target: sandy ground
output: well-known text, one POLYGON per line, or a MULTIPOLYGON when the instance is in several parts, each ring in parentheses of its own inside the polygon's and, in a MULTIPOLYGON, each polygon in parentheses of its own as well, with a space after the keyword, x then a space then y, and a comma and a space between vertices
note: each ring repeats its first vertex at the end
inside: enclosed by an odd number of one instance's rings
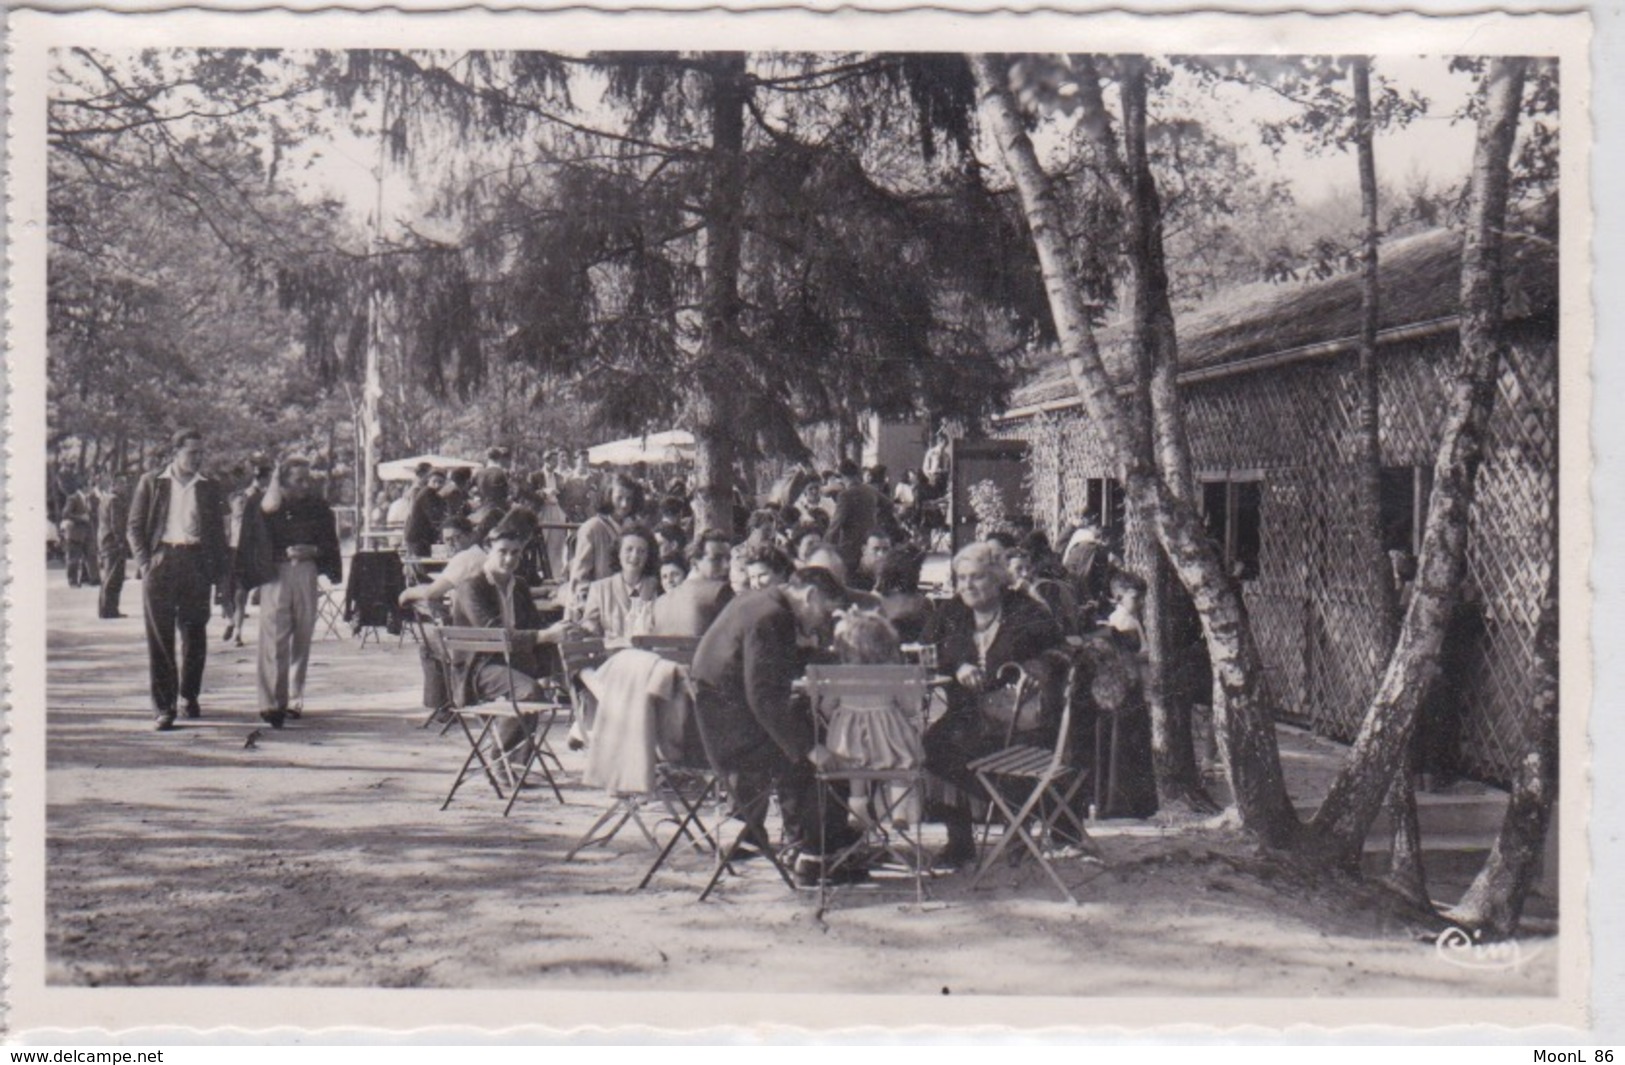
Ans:
MULTIPOLYGON (((851 889, 820 919, 812 895, 791 893, 757 861, 703 905, 695 897, 708 869, 696 855, 676 863, 645 892, 631 892, 652 855, 631 832, 574 863, 561 858, 607 800, 574 782, 581 756, 566 753, 566 806, 542 790, 527 790, 508 819, 488 791, 469 785, 446 812, 439 809, 462 741, 421 727, 417 649, 327 637, 316 642, 307 717, 244 748, 254 719, 253 650, 222 645, 220 619, 212 621, 203 718, 163 735, 151 730, 141 619, 96 620, 93 589, 71 590, 53 569, 49 607, 47 979, 61 985, 232 985, 872 992, 934 994, 1366 996, 1547 995, 1554 989, 1555 943, 1536 939, 1522 968, 1500 971, 1447 966, 1406 928, 1374 913, 1342 908, 1234 867, 1250 849, 1225 829, 1105 823, 1099 833, 1106 864, 1062 863, 1083 904, 1065 905, 1031 865, 1001 869, 974 892, 964 874, 934 879, 923 908, 908 893, 851 889)), ((1329 763, 1317 740, 1285 739, 1295 794, 1311 793, 1329 763)), ((141 584, 129 583, 123 608, 138 615, 141 584)))

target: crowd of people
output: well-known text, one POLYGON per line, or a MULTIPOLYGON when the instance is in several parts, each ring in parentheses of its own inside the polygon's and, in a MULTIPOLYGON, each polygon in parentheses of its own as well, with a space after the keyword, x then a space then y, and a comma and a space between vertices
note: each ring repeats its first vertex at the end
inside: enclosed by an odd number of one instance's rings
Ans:
MULTIPOLYGON (((602 475, 578 453, 549 452, 541 469, 521 476, 499 446, 480 470, 425 468, 374 517, 400 527, 405 556, 443 559, 444 566, 400 594, 400 607, 429 612, 451 624, 525 633, 511 664, 480 656, 458 664, 456 703, 536 697, 561 662, 548 646, 588 636, 624 644, 642 634, 698 640, 689 676, 698 695, 693 715, 706 758, 730 776, 731 795, 747 805, 773 795, 813 877, 822 876, 817 840, 838 846, 850 840, 849 801, 820 801, 815 769, 843 760, 926 767, 934 783, 929 802, 901 815, 945 823, 948 844, 936 858, 944 866, 964 865, 974 857, 971 803, 979 792, 969 764, 1010 741, 1053 744, 1062 701, 1081 697, 1062 688, 1081 659, 1094 685, 1082 700, 1121 722, 1144 718, 1139 683, 1141 582, 1116 564, 1100 527, 1082 523, 1056 551, 1042 532, 999 530, 960 549, 951 560, 952 591, 922 589, 921 574, 933 531, 926 504, 941 496, 942 469, 913 470, 894 490, 882 468, 793 469, 755 508, 737 498, 736 537, 696 526, 695 504, 681 475, 659 483, 644 469, 602 475), (794 682, 812 662, 900 662, 907 653, 942 675, 947 709, 921 736, 886 706, 859 728, 851 717, 820 744, 810 708, 794 682), (545 590, 560 618, 544 617, 535 594, 545 590)), ((202 433, 177 432, 170 464, 142 477, 126 509, 115 486, 97 501, 103 539, 112 530, 118 570, 126 548, 141 577, 156 728, 168 731, 179 715, 198 717, 212 589, 218 589, 228 638, 241 643, 248 599, 259 603, 258 716, 275 729, 301 714, 321 577, 340 584, 342 563, 334 511, 312 486, 310 461, 297 455, 253 464, 236 487, 204 473, 202 433)), ((1116 813, 1143 815, 1155 807, 1147 732, 1128 768, 1116 813)), ((512 728, 504 743, 524 743, 522 730, 512 728)), ((1079 743, 1093 738, 1080 721, 1079 743)))
MULTIPOLYGON (((439 534, 449 558, 439 575, 402 593, 402 606, 422 604, 457 625, 502 626, 533 635, 513 673, 491 660, 463 663, 460 675, 464 698, 501 698, 513 682, 522 701, 561 663, 544 646, 591 636, 624 645, 639 635, 698 639, 691 669, 699 736, 709 760, 728 774, 736 804, 765 809, 768 794, 778 797, 786 838, 797 841, 805 877, 822 876, 818 840, 835 847, 851 841, 848 803, 819 800, 815 769, 842 759, 881 760, 888 768, 923 763, 936 783, 931 802, 915 813, 946 824, 947 845, 935 858, 943 866, 963 865, 974 858, 971 801, 980 791, 968 764, 1011 741, 1053 744, 1061 706, 1070 665, 1081 655, 1094 686, 1081 699, 1129 724, 1129 750, 1114 813, 1144 815, 1156 808, 1138 667, 1142 582, 1116 564, 1100 527, 1083 523, 1056 552, 1042 532, 994 532, 952 557, 953 593, 921 589, 928 531, 887 488, 884 472, 845 462, 827 475, 793 470, 762 503, 743 514, 738 537, 696 527, 693 501, 681 476, 659 487, 642 472, 564 475, 585 483, 576 501, 590 500, 592 513, 571 528, 556 595, 563 619, 543 626, 527 594, 538 575, 523 572, 527 553, 545 526, 537 507, 558 500, 542 481, 529 501, 509 494, 502 514, 488 513, 479 485, 460 511, 442 506, 439 534), (898 719, 858 730, 884 749, 855 750, 850 729, 841 743, 818 743, 811 709, 794 682, 812 662, 895 662, 926 649, 945 686, 947 711, 910 745, 898 719), (1015 707, 1012 663, 1021 666, 1027 697, 1015 707)), ((1094 738, 1082 721, 1074 732, 1082 751, 1094 738)), ((435 544, 411 543, 407 550, 424 553, 435 544)), ((848 866, 832 876, 863 876, 848 866)))

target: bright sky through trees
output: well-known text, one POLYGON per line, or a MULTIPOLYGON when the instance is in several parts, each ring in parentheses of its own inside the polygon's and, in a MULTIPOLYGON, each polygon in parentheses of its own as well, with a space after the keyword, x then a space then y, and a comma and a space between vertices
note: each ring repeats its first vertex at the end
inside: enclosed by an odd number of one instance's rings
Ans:
MULTIPOLYGON (((1332 196, 1358 196, 1353 154, 1335 151, 1312 154, 1293 142, 1274 154, 1260 143, 1256 122, 1283 118, 1293 105, 1264 91, 1228 84, 1209 90, 1196 86, 1190 75, 1178 74, 1166 94, 1154 96, 1153 118, 1176 113, 1199 118, 1236 142, 1253 162, 1262 178, 1286 180, 1299 204, 1314 204, 1332 196)), ((1473 88, 1471 75, 1448 71, 1448 58, 1385 56, 1374 62, 1374 75, 1390 78, 1403 91, 1416 90, 1430 101, 1429 111, 1404 129, 1380 131, 1375 142, 1378 179, 1389 188, 1401 187, 1420 177, 1437 190, 1464 181, 1471 158, 1473 126, 1457 118, 1473 88)), ((376 141, 341 132, 330 139, 311 142, 294 152, 296 167, 313 195, 329 195, 343 200, 358 225, 370 218, 375 192, 372 172, 378 157, 376 141)), ((416 154, 410 167, 387 166, 385 193, 385 234, 391 233, 393 222, 415 213, 416 189, 432 187, 453 153, 480 149, 446 145, 416 154)), ((590 102, 596 94, 585 89, 585 72, 572 91, 578 102, 590 102)), ((495 158, 504 153, 484 148, 495 158)))

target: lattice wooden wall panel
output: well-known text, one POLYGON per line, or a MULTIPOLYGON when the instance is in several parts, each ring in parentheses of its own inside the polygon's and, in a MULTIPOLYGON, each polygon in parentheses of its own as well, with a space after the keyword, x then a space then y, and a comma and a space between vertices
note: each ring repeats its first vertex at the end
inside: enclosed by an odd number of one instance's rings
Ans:
MULTIPOLYGON (((1270 683, 1283 714, 1342 741, 1356 733, 1388 652, 1377 644, 1380 597, 1363 561, 1370 557, 1355 507, 1353 355, 1331 362, 1295 366, 1196 385, 1188 391, 1186 412, 1195 469, 1204 475, 1262 475, 1260 573, 1242 586, 1270 683)), ((1556 347, 1552 337, 1527 327, 1513 339, 1503 370, 1486 460, 1480 471, 1468 560, 1469 583, 1483 599, 1484 635, 1467 682, 1461 753, 1470 771, 1504 782, 1525 748, 1522 722, 1532 696, 1534 630, 1551 560, 1555 506, 1557 437, 1556 347)), ((1381 444, 1385 466, 1432 466, 1438 442, 1446 373, 1457 349, 1454 335, 1447 335, 1384 350, 1380 374, 1381 444)), ((1002 433, 1032 442, 1031 485, 1038 524, 1058 536, 1082 509, 1088 478, 1114 476, 1087 418, 1076 409, 1005 426, 1002 433)), ((1126 557, 1131 569, 1144 570, 1150 540, 1131 515, 1126 557)))

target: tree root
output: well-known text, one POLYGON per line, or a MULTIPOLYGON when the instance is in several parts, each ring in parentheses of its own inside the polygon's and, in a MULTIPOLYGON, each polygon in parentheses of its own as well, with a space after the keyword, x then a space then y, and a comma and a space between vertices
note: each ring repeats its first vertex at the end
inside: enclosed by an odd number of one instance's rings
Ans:
POLYGON ((1175 823, 1209 817, 1220 812, 1222 808, 1199 784, 1181 784, 1176 786, 1169 786, 1166 793, 1159 796, 1159 808, 1157 819, 1175 823))

